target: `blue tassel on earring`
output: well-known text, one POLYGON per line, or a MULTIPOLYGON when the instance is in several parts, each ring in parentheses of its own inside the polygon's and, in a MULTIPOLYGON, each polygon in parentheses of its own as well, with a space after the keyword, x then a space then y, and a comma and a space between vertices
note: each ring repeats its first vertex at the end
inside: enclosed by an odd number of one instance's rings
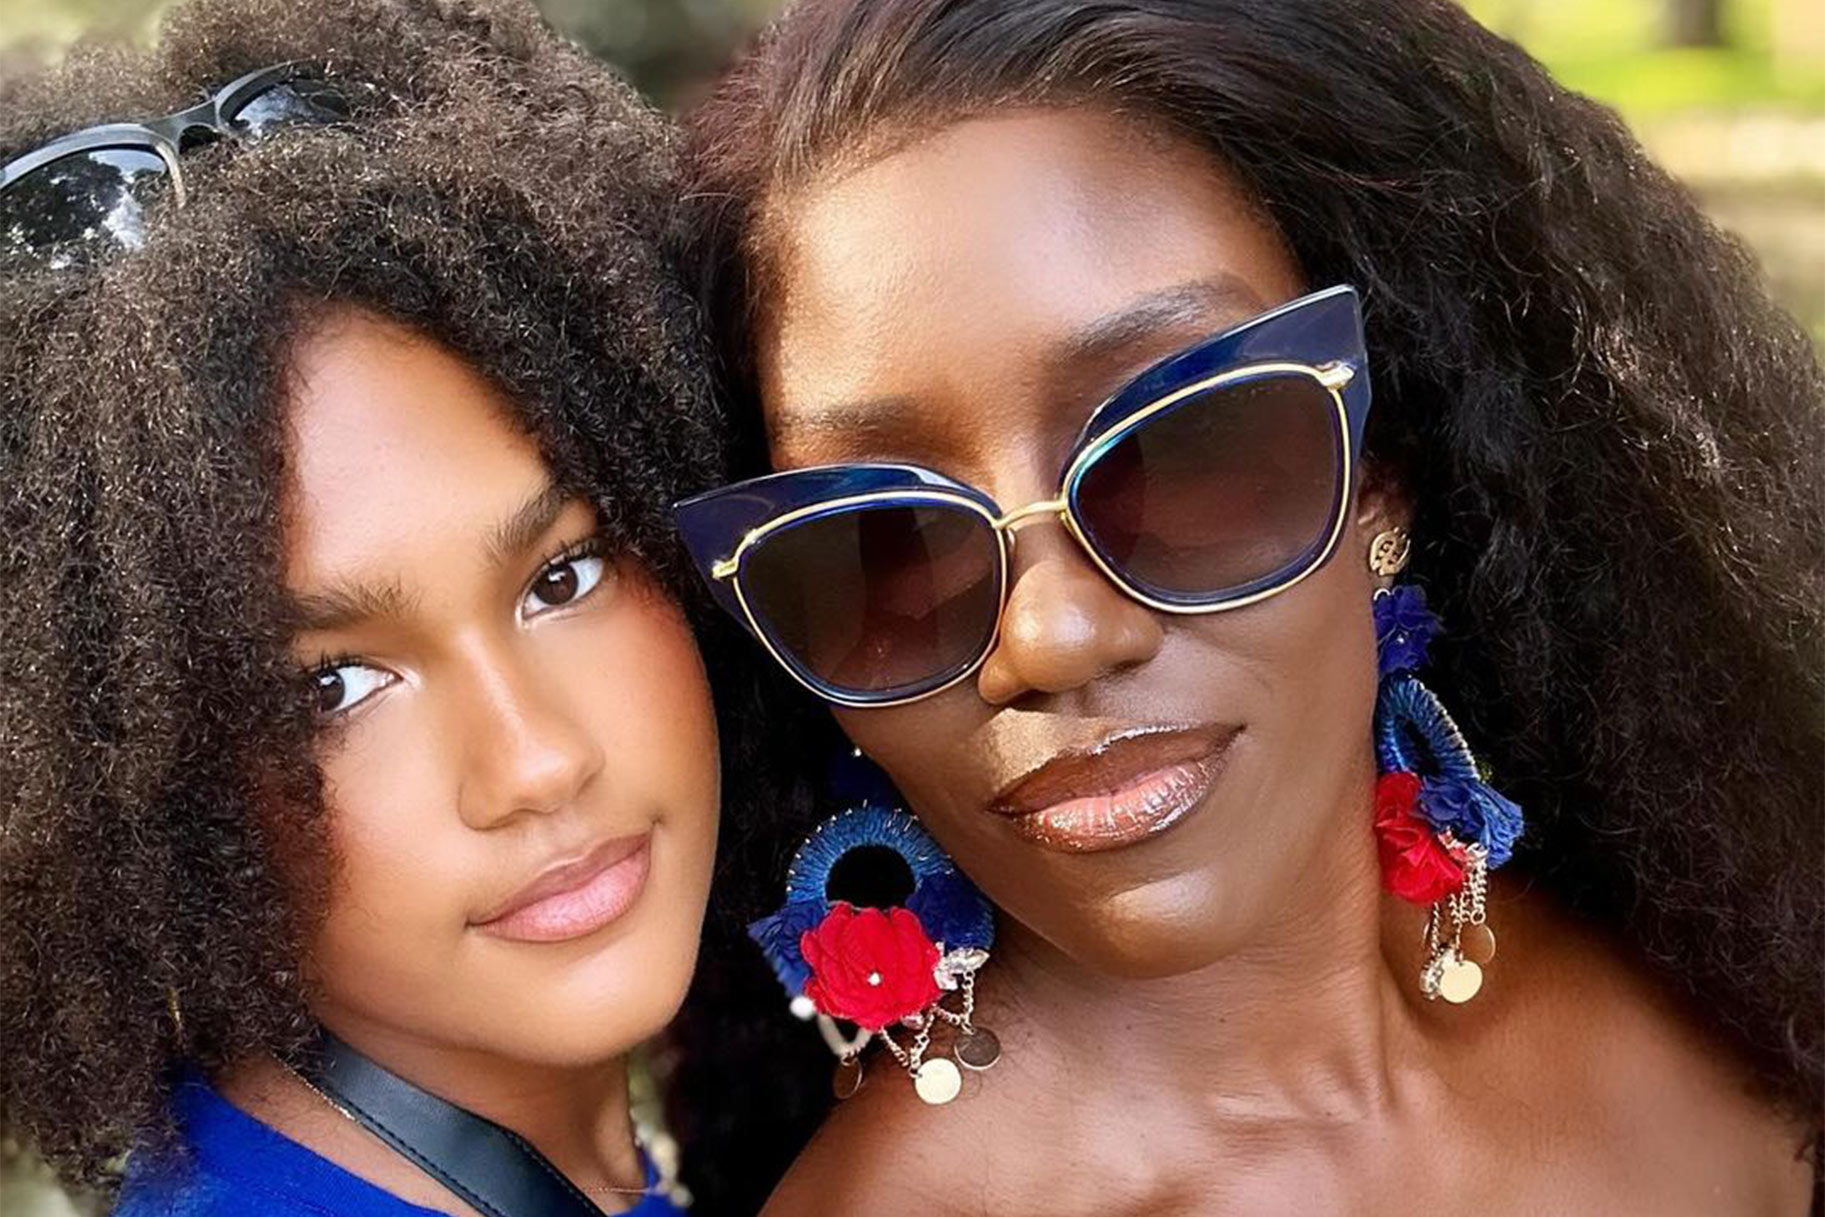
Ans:
POLYGON ((1372 604, 1378 647, 1379 674, 1384 679, 1397 673, 1415 671, 1424 666, 1429 646, 1439 627, 1439 620, 1427 605, 1423 590, 1411 584, 1404 584, 1376 593, 1372 604))
MULTIPOLYGON (((1523 828, 1521 810, 1487 784, 1458 726, 1431 690, 1413 672, 1423 664, 1439 623, 1418 587, 1404 585, 1375 592, 1372 604, 1378 648, 1379 685, 1374 725, 1378 769, 1375 832, 1387 890, 1412 902, 1431 905, 1425 936, 1428 956, 1419 976, 1423 995, 1457 1004, 1471 1000, 1484 984, 1482 966, 1493 957, 1495 938, 1485 922, 1488 872, 1508 862, 1523 828)), ((1378 536, 1370 561, 1377 574, 1394 573, 1375 562, 1385 541, 1378 536)))
POLYGON ((756 920, 748 926, 748 934, 756 943, 790 997, 801 995, 812 973, 799 946, 804 933, 816 927, 829 912, 824 900, 790 902, 773 914, 756 920))
POLYGON ((928 877, 909 898, 906 905, 920 920, 928 935, 946 951, 962 948, 988 949, 994 940, 994 921, 991 907, 972 882, 954 869, 928 877))
POLYGON ((757 943, 790 997, 800 997, 812 973, 801 946, 803 935, 819 926, 831 912, 827 889, 831 873, 843 856, 860 847, 879 847, 891 850, 905 862, 913 880, 913 890, 905 905, 918 919, 925 935, 947 951, 963 948, 989 949, 995 936, 992 907, 913 817, 904 812, 866 804, 825 820, 800 847, 788 869, 786 902, 779 910, 748 925, 749 936, 757 943))
POLYGON ((932 876, 955 870, 947 855, 909 814, 872 803, 844 811, 824 822, 802 843, 787 871, 787 901, 827 901, 827 887, 831 873, 843 856, 860 847, 878 847, 891 850, 905 862, 913 881, 915 891, 932 876))
POLYGON ((1403 585, 1378 593, 1373 600, 1381 684, 1376 710, 1376 748, 1381 773, 1410 772, 1422 777, 1417 808, 1435 831, 1449 831, 1456 841, 1479 844, 1487 853, 1487 864, 1492 870, 1508 862, 1525 827, 1521 808, 1485 783, 1460 729, 1433 692, 1411 673, 1423 663, 1440 625, 1419 587, 1403 585))
POLYGON ((1524 825, 1520 807, 1480 780, 1439 777, 1424 779, 1418 799, 1418 808, 1435 830, 1450 831, 1456 840, 1481 844, 1487 852, 1487 865, 1492 869, 1499 868, 1511 858, 1514 845, 1522 833, 1524 825))

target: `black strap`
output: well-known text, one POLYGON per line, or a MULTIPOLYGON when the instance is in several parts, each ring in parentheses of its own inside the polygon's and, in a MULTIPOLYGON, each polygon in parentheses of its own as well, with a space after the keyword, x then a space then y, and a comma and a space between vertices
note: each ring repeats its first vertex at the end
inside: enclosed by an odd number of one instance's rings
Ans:
POLYGON ((306 1056, 299 1074, 351 1117, 486 1217, 604 1217, 603 1212, 518 1134, 448 1102, 394 1074, 325 1031, 314 1051, 306 1056))

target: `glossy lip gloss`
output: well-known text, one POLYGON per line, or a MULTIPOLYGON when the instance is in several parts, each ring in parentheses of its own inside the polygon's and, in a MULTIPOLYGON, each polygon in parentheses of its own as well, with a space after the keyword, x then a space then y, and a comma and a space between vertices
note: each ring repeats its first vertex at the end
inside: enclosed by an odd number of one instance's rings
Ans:
POLYGON ((1084 853, 1117 849, 1157 835, 1179 823, 1202 802, 1221 773, 1237 731, 1232 729, 1220 732, 1153 732, 1116 738, 1086 753, 1058 756, 1019 784, 994 807, 1024 839, 1058 851, 1084 853))

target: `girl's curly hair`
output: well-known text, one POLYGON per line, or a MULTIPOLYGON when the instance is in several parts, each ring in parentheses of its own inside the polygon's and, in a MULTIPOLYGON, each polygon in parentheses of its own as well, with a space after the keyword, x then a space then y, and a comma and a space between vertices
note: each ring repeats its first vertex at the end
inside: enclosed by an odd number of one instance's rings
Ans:
MULTIPOLYGON (((669 529, 668 503, 723 473, 724 442, 698 316, 677 264, 675 142, 667 124, 609 72, 549 34, 530 6, 486 0, 206 0, 174 12, 155 53, 94 53, 13 92, 0 125, 1 158, 88 123, 171 113, 249 70, 296 59, 315 64, 352 99, 351 121, 186 151, 187 206, 152 205, 145 245, 73 266, 9 266, 0 290, 0 928, 0 1131, 36 1148, 71 1182, 106 1183, 108 1161, 149 1133, 168 1137, 167 1088, 179 1062, 210 1070, 251 1053, 290 1050, 309 1029, 299 967, 328 866, 308 703, 287 654, 279 526, 288 349, 327 309, 358 308, 412 326, 454 350, 499 385, 562 479, 598 500, 609 537, 642 556, 694 613, 701 603, 669 529)), ((715 651, 721 626, 698 611, 714 670, 732 689, 746 669, 715 651)))
MULTIPOLYGON (((702 207, 703 267, 753 464, 759 463, 751 347, 771 289, 777 211, 796 186, 945 123, 1004 107, 1099 106, 1196 142, 1242 178, 1285 235, 1313 286, 1349 281, 1364 291, 1377 394, 1368 455, 1401 475, 1417 503, 1413 570, 1454 632, 1435 648, 1432 676, 1531 823, 1523 867, 1562 903, 1627 943, 1724 1032, 1773 1095, 1816 1124, 1825 1084, 1825 376, 1800 329, 1768 301, 1749 255, 1702 216, 1688 192, 1652 164, 1613 113, 1558 86, 1537 63, 1442 0, 800 0, 692 118, 691 186, 702 207)), ((722 1042, 759 1052, 739 1031, 758 997, 726 985, 694 1006, 687 1028, 706 1079, 742 1068, 710 1055, 722 1042)), ((762 1195, 817 1117, 819 1079, 774 1083, 766 1102, 800 1120, 746 1165, 762 1195)), ((723 893, 740 914, 767 908, 794 825, 780 823, 772 854, 756 853, 753 891, 723 893)), ((709 1124, 702 1141, 747 1140, 709 1124)), ((726 1103, 715 1111, 730 1122, 754 1118, 726 1103)))

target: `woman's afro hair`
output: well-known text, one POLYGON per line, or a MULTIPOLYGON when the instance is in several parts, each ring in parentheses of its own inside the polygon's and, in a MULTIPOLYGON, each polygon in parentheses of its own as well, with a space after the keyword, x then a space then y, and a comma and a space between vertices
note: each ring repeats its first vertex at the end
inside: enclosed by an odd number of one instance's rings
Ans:
MULTIPOLYGON (((1402 480, 1415 501, 1413 569, 1446 623, 1428 673, 1505 790, 1527 809, 1530 830, 1516 864, 1530 882, 1653 967, 1776 1097, 1816 1129, 1825 1082, 1825 376, 1805 335, 1769 301, 1748 251, 1705 219, 1688 191, 1652 163, 1613 113, 1573 93, 1446 0, 798 0, 690 119, 689 197, 701 204, 701 262, 748 461, 761 457, 755 354, 790 251, 780 222, 804 188, 960 119, 1021 107, 1097 107, 1201 147, 1239 177, 1285 236, 1313 288, 1348 282, 1362 290, 1376 392, 1367 456, 1402 480)), ((704 1113, 697 1139, 733 1186, 761 1197, 828 1103, 827 1064, 796 1078, 780 1066, 704 1113)), ((692 1043, 681 1092, 787 1058, 785 1044, 763 1041, 750 1012, 769 979, 738 962, 720 967, 717 937, 681 1033, 692 1043)), ((786 800, 743 828, 755 851, 719 893, 728 913, 757 915, 775 902, 782 863, 805 824, 786 800)))

